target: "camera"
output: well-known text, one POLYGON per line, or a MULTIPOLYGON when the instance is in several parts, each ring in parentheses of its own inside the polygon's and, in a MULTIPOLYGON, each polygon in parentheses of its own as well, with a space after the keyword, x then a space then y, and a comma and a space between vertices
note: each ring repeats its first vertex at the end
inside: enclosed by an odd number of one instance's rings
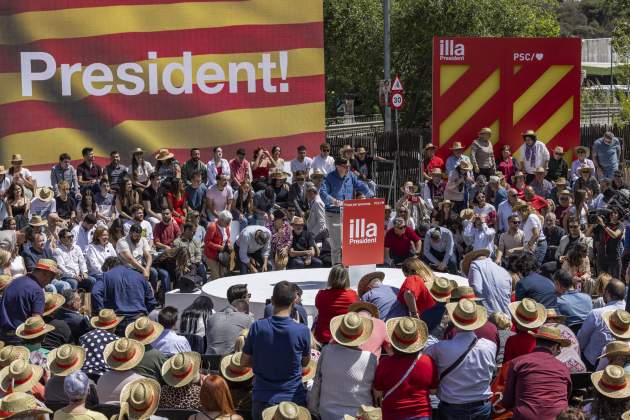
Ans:
POLYGON ((597 218, 597 217, 601 217, 603 219, 604 223, 607 223, 610 215, 611 211, 610 209, 604 208, 605 209, 601 209, 589 211, 587 218, 587 223, 593 225, 598 223, 597 218))

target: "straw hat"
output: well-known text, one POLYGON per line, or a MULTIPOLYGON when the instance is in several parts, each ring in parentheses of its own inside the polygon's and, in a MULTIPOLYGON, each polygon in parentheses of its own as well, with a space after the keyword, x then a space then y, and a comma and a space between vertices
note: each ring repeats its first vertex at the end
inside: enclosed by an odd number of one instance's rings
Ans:
POLYGON ((39 259, 35 266, 35 269, 44 270, 44 271, 48 271, 56 275, 60 273, 60 271, 58 268, 56 261, 51 259, 39 259))
POLYGON ((307 382, 312 379, 313 379, 316 373, 317 366, 317 362, 313 359, 311 358, 307 366, 302 368, 302 382, 306 383, 307 382))
POLYGON ((350 312, 346 314, 336 316, 330 320, 330 328, 332 336, 336 342, 342 345, 352 347, 357 347, 367 341, 372 334, 373 326, 372 319, 361 317, 356 313, 350 312))
POLYGON ((305 223, 303 218, 298 216, 294 216, 291 222, 292 225, 304 225, 305 223))
POLYGON ((122 390, 120 396, 120 402, 121 408, 119 417, 125 416, 129 419, 148 419, 157 411, 160 398, 161 385, 156 380, 148 378, 137 379, 125 385, 122 390))
POLYGON ((136 340, 142 344, 146 345, 151 343, 157 339, 165 328, 160 324, 151 320, 147 317, 143 316, 127 326, 125 330, 125 337, 136 340))
POLYGON ((462 271, 467 277, 469 270, 471 263, 479 258, 484 257, 490 257, 490 251, 486 248, 480 249, 472 251, 464 255, 462 262, 462 271))
POLYGON ((292 402, 282 402, 277 405, 272 406, 262 411, 262 420, 311 420, 311 413, 305 408, 298 405, 292 402))
POLYGON ((544 305, 538 303, 532 299, 528 298, 524 298, 523 300, 515 302, 509 303, 509 310, 515 322, 522 327, 529 329, 537 328, 544 324, 546 320, 546 311, 544 305))
POLYGON ((174 156, 174 154, 170 152, 169 151, 168 149, 164 148, 162 149, 160 149, 158 153, 155 157, 156 160, 161 161, 173 158, 174 156))
POLYGON ((140 153, 144 153, 144 150, 141 148, 138 147, 136 148, 131 151, 131 155, 139 154, 140 153))
POLYGON ((241 366, 241 362, 242 352, 237 352, 223 357, 220 363, 220 370, 223 377, 232 382, 243 382, 252 378, 254 374, 251 367, 245 367, 241 366))
POLYGON ((450 150, 460 150, 464 149, 461 142, 457 141, 456 140, 450 148, 450 150))
POLYGON ((463 330, 470 331, 477 329, 486 323, 488 317, 487 310, 483 307, 475 303, 475 301, 468 299, 462 299, 456 302, 446 304, 446 309, 450 319, 455 326, 463 330))
POLYGON ((44 335, 54 330, 56 328, 53 326, 45 323, 43 319, 39 314, 34 316, 26 319, 26 321, 18 326, 16 330, 16 334, 17 336, 26 340, 30 340, 44 335))
POLYGON ((43 368, 37 365, 31 364, 27 361, 21 359, 13 360, 10 365, 0 370, 0 389, 6 393, 17 392, 30 392, 33 386, 39 382, 43 374, 43 368))
POLYGON ((559 314, 554 308, 550 308, 546 309, 546 322, 549 322, 564 323, 566 319, 566 316, 564 315, 559 314))
POLYGON ((443 277, 436 277, 431 281, 427 282, 426 286, 430 294, 436 302, 449 302, 452 290, 452 286, 449 280, 443 277))
POLYGON ((570 340, 562 337, 561 333, 559 328, 553 327, 546 325, 542 325, 537 332, 532 331, 528 331, 528 335, 529 334, 536 338, 554 342, 558 343, 562 347, 566 347, 572 344, 570 340))
POLYGON ((479 134, 484 134, 482 133, 488 134, 492 134, 492 130, 490 128, 486 127, 482 128, 479 132, 479 134))
POLYGON ((567 185, 567 181, 566 178, 562 177, 559 177, 555 182, 555 184, 556 186, 561 185, 567 185))
POLYGON ((435 149, 436 147, 433 143, 429 143, 425 145, 424 148, 425 151, 431 149, 435 149))
POLYGON ((446 200, 441 201, 439 205, 440 209, 444 206, 447 205, 453 206, 453 204, 451 200, 446 199, 446 200))
POLYGON ((47 357, 49 369, 53 375, 60 376, 67 376, 74 372, 80 370, 84 363, 86 356, 85 350, 81 347, 68 344, 65 344, 52 350, 47 357))
POLYGON ((584 165, 580 167, 578 171, 581 173, 586 172, 591 173, 593 172, 593 168, 587 165, 584 165))
POLYGON ((276 171, 271 175, 272 179, 287 179, 289 175, 287 172, 281 171, 276 171))
POLYGON ((10 345, 3 347, 0 351, 0 369, 4 368, 10 365, 10 363, 16 360, 21 359, 19 360, 29 361, 30 355, 30 351, 26 347, 20 346, 14 346, 10 345))
POLYGON ((545 174, 546 172, 545 168, 541 167, 537 167, 537 169, 536 167, 534 173, 538 173, 545 174))
POLYGON ((161 373, 164 380, 167 384, 173 387, 182 387, 189 384, 194 380, 198 378, 199 370, 201 363, 201 356, 195 352, 183 352, 175 355, 168 359, 163 365, 161 369, 161 373))
POLYGON ((463 159, 459 162, 458 167, 459 167, 464 171, 471 171, 473 168, 471 163, 466 160, 463 160, 463 159))
POLYGON ((370 313, 373 318, 379 318, 380 313, 378 308, 373 304, 368 302, 362 301, 358 301, 351 304, 348 308, 348 312, 355 312, 357 313, 361 311, 366 311, 370 313))
POLYGON ((21 154, 13 154, 11 159, 11 163, 22 162, 23 160, 21 154))
POLYGON ((516 171, 512 177, 511 177, 513 184, 517 178, 525 178, 525 174, 524 173, 520 171, 516 171))
POLYGON ((43 316, 47 316, 51 314, 55 311, 65 303, 65 299, 63 295, 56 293, 45 292, 45 305, 44 309, 43 316))
POLYGON ((576 154, 583 151, 585 153, 587 158, 590 156, 590 151, 588 147, 583 146, 579 146, 575 148, 576 154))
POLYGON ((473 218, 475 214, 473 209, 467 208, 463 209, 462 209, 459 214, 459 217, 464 220, 469 220, 473 218))
POLYGON ((592 373, 591 376, 591 380, 594 386, 599 393, 609 398, 618 399, 630 397, 630 374, 624 372, 624 368, 616 365, 607 365, 604 370, 592 373))
POLYGON ((630 338, 630 314, 626 311, 621 309, 617 309, 617 310, 604 313, 602 317, 606 325, 612 334, 615 338, 624 340, 630 338))
POLYGON ((98 314, 90 319, 90 323, 94 328, 98 329, 107 330, 115 328, 124 318, 124 316, 117 316, 112 309, 101 309, 98 314))
POLYGON ((144 355, 145 349, 143 344, 135 340, 127 338, 121 338, 107 344, 103 352, 103 356, 106 362, 113 370, 120 371, 130 370, 140 362, 144 355))
POLYGON ((537 137, 537 135, 534 130, 528 129, 530 130, 527 130, 520 135, 523 137, 533 137, 535 140, 537 137))
POLYGON ((13 278, 11 275, 0 275, 0 292, 4 291, 8 285, 12 282, 13 278))
POLYGON ((0 401, 0 419, 7 419, 25 416, 33 416, 43 414, 50 414, 54 413, 50 409, 40 406, 36 399, 33 395, 23 392, 14 392, 3 397, 0 401))
POLYGON ((382 281, 385 276, 384 272, 380 271, 375 271, 362 276, 358 283, 357 290, 360 297, 368 291, 367 287, 373 280, 377 279, 382 281))
POLYGON ((42 217, 38 215, 33 215, 29 221, 29 225, 35 227, 45 226, 48 224, 46 220, 42 219, 42 217))
POLYGON ((629 343, 622 341, 613 341, 606 344, 605 349, 603 354, 596 359, 606 358, 610 358, 610 356, 617 356, 622 355, 630 358, 630 347, 629 343))
POLYGON ((441 168, 437 167, 436 167, 431 170, 430 175, 437 175, 441 176, 442 175, 442 171, 441 168))
POLYGON ((450 298, 450 302, 456 302, 462 299, 468 299, 470 300, 479 301, 483 299, 476 297, 475 293, 473 288, 469 286, 457 286, 452 290, 450 298))
POLYGON ((53 190, 47 187, 43 187, 39 189, 38 188, 37 196, 41 201, 48 202, 53 200, 54 198, 54 194, 53 190))
POLYGON ((389 319, 386 323, 386 331, 390 342, 394 348, 404 353, 415 353, 421 350, 425 345, 428 338, 428 332, 427 325, 420 319, 412 317, 400 317, 389 319))
POLYGON ((382 420, 382 410, 380 407, 376 407, 361 405, 357 413, 356 417, 348 415, 344 415, 344 420, 382 420))
POLYGON ((320 169, 315 169, 310 176, 311 180, 313 178, 318 178, 316 177, 322 178, 327 174, 320 169))
POLYGON ((564 154, 564 150, 562 146, 556 146, 554 150, 554 153, 560 154, 564 154))
POLYGON ((403 193, 407 193, 408 188, 412 194, 417 192, 419 187, 412 182, 414 181, 406 181, 400 189, 403 193))

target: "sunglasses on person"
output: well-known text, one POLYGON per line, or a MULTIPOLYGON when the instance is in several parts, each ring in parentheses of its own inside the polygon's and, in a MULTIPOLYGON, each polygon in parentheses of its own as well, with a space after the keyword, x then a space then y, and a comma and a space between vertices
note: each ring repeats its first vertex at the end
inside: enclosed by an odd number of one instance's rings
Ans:
POLYGON ((521 221, 519 220, 514 220, 510 222, 515 225, 520 225, 521 223, 521 221))

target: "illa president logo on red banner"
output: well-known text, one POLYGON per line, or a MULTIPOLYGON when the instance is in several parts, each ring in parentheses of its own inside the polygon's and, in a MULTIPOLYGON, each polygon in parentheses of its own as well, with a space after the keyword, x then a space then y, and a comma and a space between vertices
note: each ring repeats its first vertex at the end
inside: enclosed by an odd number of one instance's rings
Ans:
POLYGON ((384 259, 383 251, 384 243, 384 206, 385 204, 383 199, 365 199, 363 200, 350 200, 344 201, 342 227, 342 261, 344 265, 381 264, 384 259))

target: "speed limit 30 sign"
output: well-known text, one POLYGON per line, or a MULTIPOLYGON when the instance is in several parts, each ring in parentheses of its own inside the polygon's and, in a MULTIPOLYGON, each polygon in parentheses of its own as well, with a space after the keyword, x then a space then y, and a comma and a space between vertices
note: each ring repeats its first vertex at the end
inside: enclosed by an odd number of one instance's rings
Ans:
POLYGON ((391 98, 391 105, 394 109, 398 110, 402 108, 404 104, 404 97, 402 92, 395 92, 397 93, 392 93, 391 98))

